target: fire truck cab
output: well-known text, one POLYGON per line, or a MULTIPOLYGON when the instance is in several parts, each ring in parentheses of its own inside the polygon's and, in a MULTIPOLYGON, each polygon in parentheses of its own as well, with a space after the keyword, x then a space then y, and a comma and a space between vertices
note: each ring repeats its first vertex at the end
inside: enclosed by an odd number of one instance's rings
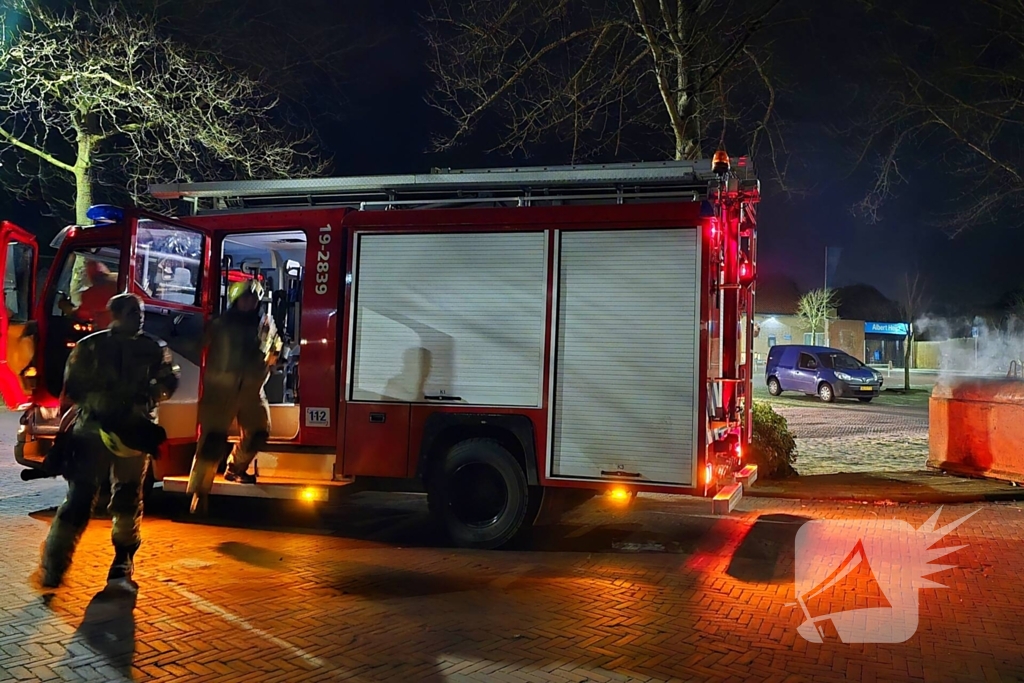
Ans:
MULTIPOLYGON (((731 163, 721 154, 713 161, 477 170, 439 170, 423 175, 160 185, 150 188, 154 197, 180 202, 187 217, 174 218, 134 208, 93 207, 90 226, 69 226, 53 242, 58 251, 28 333, 4 317, 7 365, 0 364, 0 387, 9 406, 25 410, 16 449, 18 463, 38 469, 56 431, 64 365, 76 341, 106 323, 96 303, 116 291, 136 292, 146 303, 145 330, 165 340, 183 371, 179 390, 158 412, 169 438, 152 474, 167 492, 184 492, 197 437, 197 403, 202 390, 203 326, 226 307, 226 289, 233 280, 258 277, 265 285, 264 305, 283 335, 284 349, 265 386, 272 422, 269 443, 257 456, 258 483, 215 482, 213 494, 324 501, 342 492, 379 488, 427 491, 430 506, 459 546, 498 547, 535 522, 558 499, 606 490, 667 492, 710 497, 717 512, 731 511, 757 470, 741 461, 750 436, 750 354, 759 185, 744 159, 731 163), (13 338, 35 340, 34 362, 19 368, 11 353, 13 338)), ((35 246, 22 230, 11 231, 7 256, 29 247, 34 272, 35 246)))

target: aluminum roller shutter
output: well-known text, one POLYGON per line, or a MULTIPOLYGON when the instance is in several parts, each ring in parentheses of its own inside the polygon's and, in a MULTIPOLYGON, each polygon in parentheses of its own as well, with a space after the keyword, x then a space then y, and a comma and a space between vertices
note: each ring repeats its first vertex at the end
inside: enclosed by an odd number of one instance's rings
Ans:
POLYGON ((425 395, 444 394, 463 398, 462 404, 537 407, 541 403, 547 271, 547 238, 544 232, 471 234, 359 235, 357 256, 355 341, 352 400, 422 402, 425 395))
POLYGON ((692 486, 697 445, 699 304, 699 232, 693 229, 564 232, 561 236, 552 474, 559 477, 602 478, 602 472, 640 473, 638 480, 692 486))

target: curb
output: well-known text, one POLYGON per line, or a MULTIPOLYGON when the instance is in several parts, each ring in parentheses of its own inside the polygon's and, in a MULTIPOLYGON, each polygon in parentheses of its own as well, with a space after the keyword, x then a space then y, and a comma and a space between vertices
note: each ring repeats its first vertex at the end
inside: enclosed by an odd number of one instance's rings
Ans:
POLYGON ((959 504, 989 502, 1003 502, 1024 501, 1024 487, 1018 487, 1013 491, 967 494, 944 494, 940 492, 928 493, 896 494, 891 495, 866 493, 860 494, 845 492, 815 494, 802 492, 757 490, 755 486, 744 492, 744 497, 837 502, 881 504, 959 504))

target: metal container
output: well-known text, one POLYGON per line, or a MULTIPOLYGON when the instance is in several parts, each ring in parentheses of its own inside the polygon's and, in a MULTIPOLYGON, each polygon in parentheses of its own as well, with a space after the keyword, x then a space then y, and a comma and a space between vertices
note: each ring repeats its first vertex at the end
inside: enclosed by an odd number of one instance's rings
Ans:
POLYGON ((955 474, 974 476, 1018 482, 1024 481, 1024 381, 1013 378, 967 379, 953 384, 941 383, 935 386, 930 399, 929 422, 929 451, 928 466, 955 474))

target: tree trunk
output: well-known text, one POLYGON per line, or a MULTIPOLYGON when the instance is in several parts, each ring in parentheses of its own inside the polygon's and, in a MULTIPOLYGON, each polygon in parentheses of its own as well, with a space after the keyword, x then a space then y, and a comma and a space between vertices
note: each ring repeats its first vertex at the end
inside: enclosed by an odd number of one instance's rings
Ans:
POLYGON ((83 225, 88 224, 87 211, 92 204, 92 179, 91 164, 92 142, 88 134, 80 134, 78 142, 78 156, 75 167, 76 193, 75 202, 76 224, 83 225))
POLYGON ((701 157, 698 149, 701 137, 698 117, 696 98, 688 91, 689 77, 684 66, 684 60, 680 55, 677 62, 678 74, 677 78, 675 98, 676 118, 672 123, 675 137, 675 160, 690 160, 701 157))
MULTIPOLYGON (((78 135, 78 148, 74 172, 76 183, 75 208, 75 220, 77 225, 89 225, 89 220, 86 214, 92 203, 92 181, 91 158, 95 145, 95 139, 87 131, 79 130, 78 135)), ((73 267, 72 275, 68 293, 74 306, 78 306, 81 302, 81 292, 90 285, 85 280, 85 259, 77 259, 73 267)))
POLYGON ((904 391, 909 391, 911 387, 910 379, 913 343, 914 336, 912 326, 908 326, 908 334, 906 338, 906 342, 904 364, 904 378, 905 382, 904 387, 904 391))
POLYGON ((676 103, 677 120, 672 121, 675 140, 675 151, 674 156, 677 161, 687 160, 691 158, 694 142, 688 134, 686 127, 686 123, 690 106, 690 101, 685 93, 677 93, 676 103))

